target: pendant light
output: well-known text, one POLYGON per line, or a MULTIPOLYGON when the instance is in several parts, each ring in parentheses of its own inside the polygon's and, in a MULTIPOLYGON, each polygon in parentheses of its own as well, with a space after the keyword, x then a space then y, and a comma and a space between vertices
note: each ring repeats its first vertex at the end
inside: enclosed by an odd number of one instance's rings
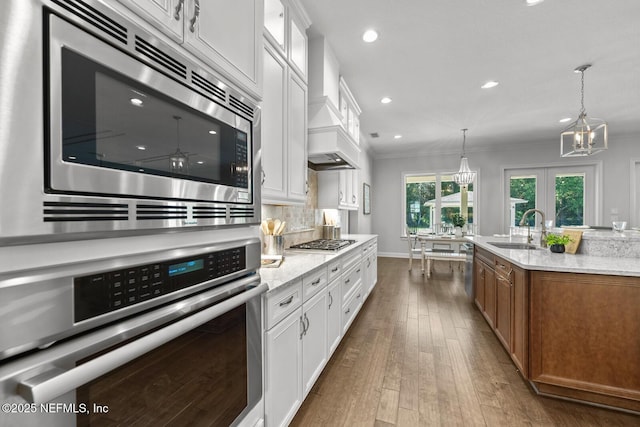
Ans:
POLYGON ((584 105, 584 73, 592 64, 585 64, 575 69, 575 73, 581 73, 581 109, 577 120, 575 121, 561 133, 561 157, 567 157, 588 156, 606 150, 608 146, 607 124, 604 120, 593 118, 588 119, 584 105))
POLYGON ((177 138, 177 148, 175 152, 169 156, 170 167, 170 171, 174 173, 188 173, 188 158, 187 154, 181 151, 180 146, 180 130, 179 125, 182 117, 178 116, 172 116, 176 120, 177 138))
POLYGON ((470 170, 467 157, 465 155, 466 131, 469 129, 461 129, 463 133, 463 138, 462 153, 460 163, 460 168, 458 172, 453 175, 453 179, 458 185, 462 186, 466 186, 474 181, 476 173, 470 170))

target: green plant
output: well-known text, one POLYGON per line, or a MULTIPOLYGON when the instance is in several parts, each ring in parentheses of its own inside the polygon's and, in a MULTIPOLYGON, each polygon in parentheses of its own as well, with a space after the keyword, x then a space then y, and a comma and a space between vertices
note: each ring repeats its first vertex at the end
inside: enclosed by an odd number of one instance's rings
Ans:
POLYGON ((548 246, 555 245, 565 245, 572 241, 572 239, 567 235, 563 235, 551 233, 547 235, 545 240, 548 246))
POLYGON ((464 226, 466 222, 466 218, 460 214, 456 213, 454 213, 451 217, 452 222, 455 227, 460 227, 464 226))

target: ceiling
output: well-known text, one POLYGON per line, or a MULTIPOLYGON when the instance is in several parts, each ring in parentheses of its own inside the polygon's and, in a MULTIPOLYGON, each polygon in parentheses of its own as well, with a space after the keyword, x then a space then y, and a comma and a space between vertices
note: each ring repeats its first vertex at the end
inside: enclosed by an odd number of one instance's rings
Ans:
POLYGON ((361 130, 376 157, 426 153, 461 152, 463 128, 467 128, 467 152, 500 148, 515 144, 559 142, 561 130, 568 125, 558 122, 563 118, 577 119, 580 108, 580 74, 573 73, 575 68, 586 63, 593 64, 585 73, 585 107, 588 116, 605 119, 609 125, 610 145, 614 144, 615 136, 639 131, 640 109, 640 0, 547 0, 536 6, 526 6, 525 0, 300 0, 312 21, 309 36, 324 35, 340 61, 340 71, 361 108, 361 130), (380 38, 374 43, 362 42, 362 33, 369 28, 377 30, 380 38), (480 89, 489 79, 501 83, 493 89, 480 89), (386 96, 392 98, 392 103, 381 105, 380 99, 386 96), (379 138, 371 138, 370 133, 379 133, 379 138))

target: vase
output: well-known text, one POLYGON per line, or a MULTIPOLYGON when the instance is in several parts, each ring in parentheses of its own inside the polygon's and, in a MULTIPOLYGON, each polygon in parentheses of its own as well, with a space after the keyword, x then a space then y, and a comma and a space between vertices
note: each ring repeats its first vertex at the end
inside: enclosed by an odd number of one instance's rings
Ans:
POLYGON ((458 238, 462 237, 462 227, 455 227, 455 237, 458 238))
POLYGON ((550 251, 556 253, 564 253, 565 251, 565 245, 563 244, 554 244, 549 246, 550 251))

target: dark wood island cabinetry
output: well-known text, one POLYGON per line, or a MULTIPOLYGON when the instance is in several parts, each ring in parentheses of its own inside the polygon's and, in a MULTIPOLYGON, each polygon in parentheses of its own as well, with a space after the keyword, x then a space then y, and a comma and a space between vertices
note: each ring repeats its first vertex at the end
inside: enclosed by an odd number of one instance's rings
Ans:
POLYGON ((640 277, 528 270, 476 245, 474 260, 474 301, 519 370, 539 394, 572 399, 640 413, 640 277))

